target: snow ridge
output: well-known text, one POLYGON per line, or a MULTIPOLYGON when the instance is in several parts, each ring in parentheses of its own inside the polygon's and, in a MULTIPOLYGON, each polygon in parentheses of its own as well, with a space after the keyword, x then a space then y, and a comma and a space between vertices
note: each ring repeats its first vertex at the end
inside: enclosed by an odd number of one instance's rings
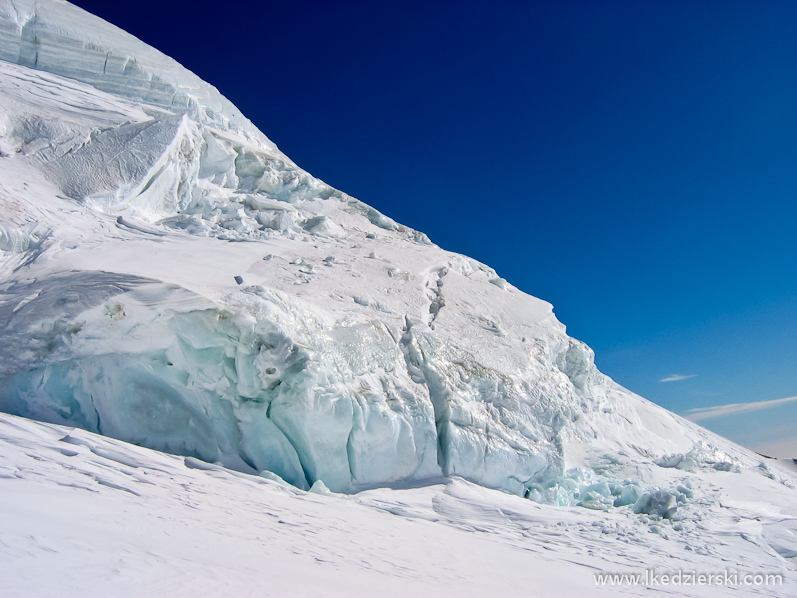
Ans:
POLYGON ((190 114, 196 121, 225 130, 234 130, 283 161, 290 161, 226 99, 215 89, 168 57, 114 26, 66 2, 29 0, 4 0, 0 4, 0 60, 59 75, 88 84, 100 90, 177 113, 190 114))

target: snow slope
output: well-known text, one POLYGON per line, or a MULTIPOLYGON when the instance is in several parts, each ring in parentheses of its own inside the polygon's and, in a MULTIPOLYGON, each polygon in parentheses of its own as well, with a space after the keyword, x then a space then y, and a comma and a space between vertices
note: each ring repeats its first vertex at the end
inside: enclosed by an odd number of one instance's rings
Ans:
POLYGON ((417 488, 372 490, 353 495, 308 493, 261 476, 241 474, 188 457, 180 458, 82 431, 0 414, 0 529, 0 594, 9 598, 37 596, 81 597, 196 596, 536 596, 557 597, 627 595, 648 596, 656 590, 683 596, 795 596, 795 572, 783 556, 796 553, 797 509, 784 472, 776 464, 766 476, 762 470, 746 469, 734 474, 718 471, 694 473, 666 470, 690 481, 702 498, 684 521, 654 520, 626 510, 605 511, 544 505, 457 479, 417 488), (645 569, 660 574, 693 573, 743 575, 783 574, 782 584, 717 586, 597 585, 594 576, 606 572, 644 575, 645 569))
MULTIPOLYGON (((744 496, 748 480, 793 497, 794 476, 761 465, 761 458, 632 394, 598 372, 589 347, 567 336, 548 303, 522 293, 483 264, 437 247, 423 234, 403 226, 298 168, 211 86, 135 38, 63 1, 1 0, 0 15, 0 411, 90 432, 189 458, 191 464, 214 463, 251 477, 223 479, 284 479, 296 489, 268 491, 287 494, 297 510, 310 486, 348 493, 381 487, 430 486, 406 492, 420 500, 464 488, 494 505, 514 498, 478 489, 474 484, 533 499, 524 509, 579 507, 577 520, 631 522, 632 529, 679 525, 707 547, 714 528, 700 528, 724 487, 733 496, 744 496)), ((756 548, 746 562, 792 570, 791 522, 786 500, 761 511, 782 518, 780 545, 745 531, 756 548)), ((173 483, 159 480, 164 509, 176 508, 173 483)), ((29 474, 9 478, 35 495, 29 474)), ((48 463, 54 452, 31 448, 37 463, 48 463)), ((56 428, 30 423, 25 430, 34 436, 56 428)), ((37 444, 25 435, 10 440, 11 446, 37 444)), ((24 495, 11 494, 8 509, 19 509, 24 495)), ((359 496, 395 496, 386 490, 372 490, 359 496)), ((4 456, 12 471, 20 464, 4 456)), ((191 482, 198 474, 180 470, 191 482)))
POLYGON ((283 160, 288 159, 226 99, 215 89, 168 57, 112 25, 62 0, 4 0, 0 9, 0 60, 23 65, 87 83, 100 90, 120 95, 181 114, 189 114, 197 121, 226 130, 233 130, 258 143, 283 160))

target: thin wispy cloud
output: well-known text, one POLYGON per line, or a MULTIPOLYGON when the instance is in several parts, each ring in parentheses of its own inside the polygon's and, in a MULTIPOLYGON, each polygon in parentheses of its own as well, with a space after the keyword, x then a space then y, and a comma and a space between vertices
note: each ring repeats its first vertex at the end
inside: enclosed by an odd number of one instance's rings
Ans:
POLYGON ((696 422, 707 419, 725 416, 735 414, 747 413, 775 407, 797 401, 797 396, 773 400, 744 403, 731 404, 712 407, 694 409, 687 411, 685 417, 691 421, 696 422))
POLYGON ((675 382, 684 380, 692 378, 698 376, 695 374, 689 375, 673 374, 671 376, 661 379, 660 382, 675 382))

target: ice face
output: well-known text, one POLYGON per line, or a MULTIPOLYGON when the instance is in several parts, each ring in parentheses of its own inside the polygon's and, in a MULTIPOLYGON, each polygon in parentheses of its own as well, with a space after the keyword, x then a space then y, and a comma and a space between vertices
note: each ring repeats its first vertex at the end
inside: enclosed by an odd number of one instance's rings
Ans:
POLYGON ((520 292, 489 267, 431 244, 429 239, 311 176, 283 156, 213 88, 139 41, 63 2, 0 2, 0 197, 8 198, 0 218, 0 409, 23 416, 69 425, 240 470, 272 472, 296 486, 348 490, 452 475, 544 502, 598 509, 639 506, 639 514, 668 513, 672 505, 661 492, 681 496, 662 480, 679 466, 702 467, 741 463, 745 454, 714 462, 713 436, 620 388, 595 368, 592 350, 567 336, 549 304, 520 292))
POLYGON ((237 311, 222 310, 188 291, 152 281, 82 271, 16 289, 33 299, 16 310, 6 301, 4 337, 7 341, 0 405, 1 409, 44 421, 74 425, 136 443, 246 470, 267 470, 304 489, 321 478, 332 488, 345 491, 357 486, 439 474, 433 411, 426 397, 403 385, 395 370, 403 368, 403 354, 379 325, 344 325, 329 335, 322 322, 287 298, 258 287, 245 290, 237 311), (12 349, 35 367, 23 369, 10 353, 12 349))
POLYGON ((166 109, 173 113, 188 114, 195 120, 223 130, 232 130, 260 146, 270 154, 288 162, 286 157, 225 98, 214 88, 168 57, 114 26, 66 2, 26 0, 3 0, 0 4, 0 60, 44 71, 89 84, 97 89, 142 103, 166 109))
POLYGON ((116 214, 128 214, 152 220, 157 220, 177 214, 190 203, 192 195, 191 181, 196 179, 199 168, 199 150, 202 140, 196 126, 186 116, 170 116, 137 123, 126 124, 94 134, 84 145, 47 164, 47 172, 53 178, 59 181, 62 189, 69 197, 84 199, 104 211, 116 214))

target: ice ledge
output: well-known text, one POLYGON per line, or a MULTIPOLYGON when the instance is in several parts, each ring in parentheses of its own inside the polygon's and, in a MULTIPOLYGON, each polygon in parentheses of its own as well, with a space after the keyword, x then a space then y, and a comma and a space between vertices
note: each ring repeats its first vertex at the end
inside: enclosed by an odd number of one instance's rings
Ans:
POLYGON ((120 29, 69 3, 52 0, 0 0, 0 59, 87 83, 100 90, 182 114, 188 114, 197 121, 222 130, 237 132, 269 153, 290 164, 294 164, 230 102, 214 88, 172 59, 120 29))

